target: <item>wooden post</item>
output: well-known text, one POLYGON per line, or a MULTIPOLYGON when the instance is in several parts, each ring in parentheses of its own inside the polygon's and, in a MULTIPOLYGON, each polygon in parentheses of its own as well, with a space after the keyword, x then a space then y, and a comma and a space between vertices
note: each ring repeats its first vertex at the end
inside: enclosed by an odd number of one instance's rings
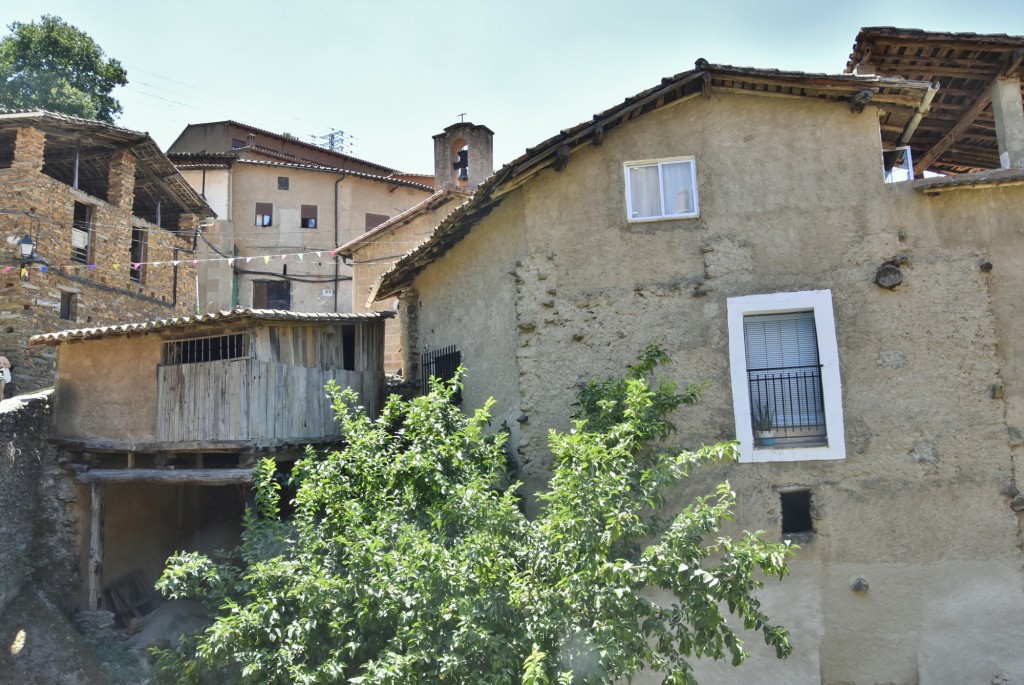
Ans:
POLYGON ((88 572, 88 601, 89 609, 94 611, 99 609, 101 598, 103 548, 103 516, 102 485, 94 482, 91 486, 91 505, 90 542, 88 572))

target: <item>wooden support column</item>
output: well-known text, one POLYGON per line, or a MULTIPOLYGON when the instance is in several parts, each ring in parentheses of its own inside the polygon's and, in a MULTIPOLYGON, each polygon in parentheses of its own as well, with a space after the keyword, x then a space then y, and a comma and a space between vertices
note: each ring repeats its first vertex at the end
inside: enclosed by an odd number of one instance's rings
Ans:
POLYGON ((91 493, 90 516, 90 538, 88 572, 88 603, 89 609, 95 611, 100 607, 102 589, 103 531, 103 486, 99 483, 93 483, 90 489, 91 493))
POLYGON ((1014 75, 1001 77, 995 81, 991 88, 992 107, 995 123, 1001 168, 1024 168, 1024 106, 1022 102, 1020 78, 1014 75))

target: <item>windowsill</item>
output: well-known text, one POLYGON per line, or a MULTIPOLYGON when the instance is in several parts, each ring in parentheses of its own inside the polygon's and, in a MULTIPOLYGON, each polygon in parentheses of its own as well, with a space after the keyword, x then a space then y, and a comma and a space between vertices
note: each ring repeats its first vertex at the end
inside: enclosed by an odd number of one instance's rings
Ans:
POLYGON ((810 446, 794 446, 790 447, 778 446, 756 446, 751 450, 741 449, 740 463, 753 463, 778 461, 840 460, 845 458, 845 451, 828 445, 810 446))
POLYGON ((627 218, 627 222, 631 224, 656 222, 663 221, 698 219, 700 218, 699 211, 695 213, 690 213, 654 217, 638 218, 627 218))

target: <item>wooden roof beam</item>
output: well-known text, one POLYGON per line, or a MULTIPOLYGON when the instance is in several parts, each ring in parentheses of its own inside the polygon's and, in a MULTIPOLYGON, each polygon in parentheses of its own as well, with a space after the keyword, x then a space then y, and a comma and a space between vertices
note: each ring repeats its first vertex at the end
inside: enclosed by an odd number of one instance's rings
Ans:
POLYGON ((927 169, 969 129, 974 121, 991 102, 992 89, 997 85, 1000 78, 1004 75, 1016 71, 1024 60, 1024 49, 1018 49, 1013 52, 1010 60, 999 73, 988 85, 951 131, 915 162, 914 172, 917 176, 927 169))

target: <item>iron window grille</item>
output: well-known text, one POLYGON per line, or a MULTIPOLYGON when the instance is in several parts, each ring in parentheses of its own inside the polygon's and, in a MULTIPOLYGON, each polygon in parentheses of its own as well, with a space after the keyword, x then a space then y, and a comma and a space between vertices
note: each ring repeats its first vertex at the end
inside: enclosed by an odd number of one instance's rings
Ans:
POLYGON ((226 335, 165 342, 164 347, 164 365, 178 365, 235 359, 247 357, 248 353, 247 335, 240 333, 226 335))
MULTIPOLYGON (((429 379, 433 377, 440 381, 447 382, 454 378, 461 363, 461 353, 454 345, 423 353, 421 365, 422 381, 422 389, 424 393, 429 392, 429 379)), ((456 405, 462 405, 462 388, 457 388, 452 398, 452 402, 456 405)))

